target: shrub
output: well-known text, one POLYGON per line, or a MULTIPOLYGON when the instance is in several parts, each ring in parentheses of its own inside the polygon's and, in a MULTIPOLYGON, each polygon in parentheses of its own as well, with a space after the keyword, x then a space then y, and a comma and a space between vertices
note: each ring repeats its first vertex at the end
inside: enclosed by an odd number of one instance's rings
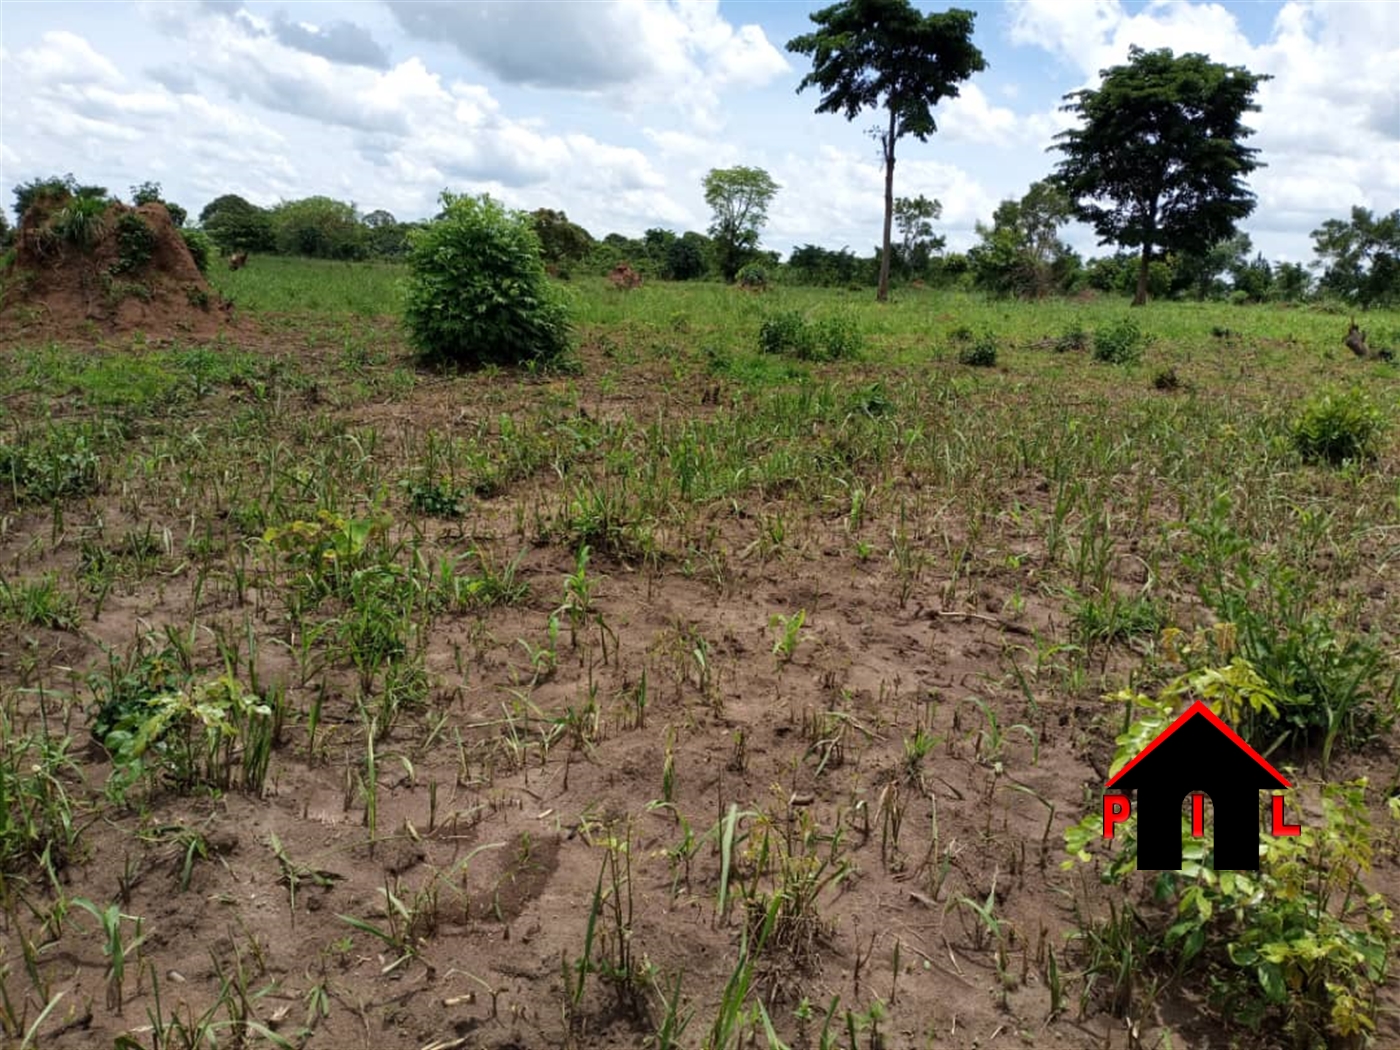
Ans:
POLYGON ((538 239, 527 214, 510 211, 486 195, 475 197, 444 192, 442 217, 410 235, 410 276, 406 292, 405 320, 411 342, 425 359, 458 365, 551 363, 569 350, 569 316, 560 292, 550 283, 541 258, 538 239))
POLYGON ((963 342, 958 353, 958 360, 961 364, 977 367, 995 367, 997 360, 997 347, 995 337, 992 333, 988 332, 973 340, 963 342))
MULTIPOLYGON (((1152 882, 1153 906, 1141 909, 1130 896, 1108 922, 1081 917, 1079 937, 1089 950, 1088 978, 1107 977, 1120 1003, 1132 998, 1132 984, 1146 976, 1202 974, 1212 1008, 1253 1030, 1270 1023, 1283 1029, 1295 1047, 1362 1045, 1357 1039, 1373 1029, 1395 948, 1393 916, 1383 895, 1371 892, 1362 879, 1371 869, 1375 852, 1363 781, 1323 786, 1320 815, 1292 837, 1263 837, 1259 871, 1213 871, 1213 833, 1201 840, 1191 835, 1189 819, 1182 819, 1182 870, 1160 872, 1152 882)), ((1200 696, 1228 722, 1257 703, 1262 685, 1247 661, 1237 660, 1226 667, 1209 669, 1174 680, 1156 698, 1126 690, 1107 699, 1127 703, 1138 716, 1121 736, 1109 771, 1116 772, 1172 721, 1183 696, 1200 696)), ((1136 817, 1118 829, 1100 881, 1123 891, 1137 863, 1136 817)), ((1101 815, 1094 814, 1066 830, 1067 868, 1093 859, 1088 845, 1101 840, 1101 815)))
POLYGON ((814 355, 815 345, 814 335, 801 313, 797 311, 784 311, 770 316, 762 322, 759 333, 759 345, 762 352, 768 354, 783 354, 809 360, 814 355))
POLYGON ((1146 338, 1135 321, 1129 318, 1124 318, 1094 332, 1093 356, 1095 360, 1115 364, 1134 364, 1140 360, 1146 344, 1146 338))
POLYGON ((814 322, 807 321, 801 313, 796 311, 783 311, 767 317, 760 327, 759 338, 760 349, 767 354, 780 354, 810 361, 826 361, 846 359, 858 356, 862 339, 858 327, 850 317, 834 317, 814 322))
POLYGON ((213 242, 209 235, 200 230, 181 228, 180 233, 188 250, 196 266, 201 273, 207 273, 210 258, 213 253, 214 247, 213 242))
POLYGON ((838 316, 829 318, 815 325, 816 339, 826 360, 838 360, 854 358, 860 354, 862 339, 857 323, 850 316, 838 316))
POLYGON ((1384 417, 1361 390, 1355 389, 1345 393, 1326 391, 1315 396, 1303 404, 1291 427, 1294 444, 1305 459, 1314 462, 1324 462, 1336 465, 1345 461, 1375 458, 1377 442, 1384 428, 1384 417))
POLYGON ((768 278, 766 272, 760 265, 750 263, 744 266, 736 273, 736 281, 741 288, 757 290, 766 289, 768 282, 768 278))
POLYGON ((52 225, 55 233, 63 240, 85 250, 90 249, 100 239, 108 202, 94 197, 73 197, 55 214, 52 225))
POLYGON ((125 212, 115 222, 115 234, 118 251, 118 259, 109 269, 112 274, 132 273, 144 268, 153 256, 157 244, 154 232, 144 218, 136 212, 125 212))

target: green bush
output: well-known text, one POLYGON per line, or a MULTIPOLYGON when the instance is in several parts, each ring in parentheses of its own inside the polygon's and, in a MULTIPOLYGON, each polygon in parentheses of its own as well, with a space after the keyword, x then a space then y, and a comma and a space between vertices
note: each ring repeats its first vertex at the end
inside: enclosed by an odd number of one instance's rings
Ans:
POLYGON ((741 287, 751 289, 762 289, 767 287, 768 279, 766 271, 759 265, 751 263, 742 267, 736 274, 736 283, 741 287))
POLYGON ((214 250, 213 242, 209 235, 200 230, 181 228, 180 233, 188 250, 196 266, 201 273, 207 273, 210 258, 214 250))
MULTIPOLYGON (((1364 881, 1377 851, 1362 780, 1322 787, 1321 818, 1311 818, 1297 836, 1263 837, 1259 871, 1214 870, 1212 830, 1203 839, 1191 836, 1189 819, 1182 817, 1182 870, 1159 872, 1150 884, 1153 901, 1145 907, 1129 893, 1128 876, 1137 866, 1136 816, 1116 830, 1099 877, 1122 900, 1106 922, 1081 911, 1077 938, 1085 948, 1087 979, 1102 980, 1117 1004, 1132 1000, 1137 982, 1199 975, 1209 1007, 1224 1018, 1253 1030, 1279 1028, 1293 1047, 1362 1046, 1381 1009, 1396 944, 1392 913, 1383 894, 1372 892, 1364 881)), ((1173 680, 1155 698, 1126 690, 1107 699, 1127 704, 1137 717, 1118 738, 1110 773, 1119 771, 1178 715, 1183 697, 1201 698, 1228 723, 1269 698, 1251 664, 1236 658, 1229 666, 1207 669, 1173 680)), ((1097 812, 1065 830, 1067 869, 1095 859, 1089 845, 1104 842, 1097 812)), ((1298 812, 1298 801, 1291 799, 1287 811, 1298 812)))
POLYGON ((834 317, 810 323, 799 311, 782 311, 769 316, 761 325, 759 333, 759 345, 762 353, 785 355, 808 361, 828 361, 852 358, 858 355, 861 343, 859 328, 850 317, 834 317))
POLYGON ((958 354, 958 360, 961 364, 977 367, 994 367, 997 362, 997 347, 995 337, 990 331, 980 337, 967 341, 962 341, 958 354))
POLYGON ((1093 359, 1103 362, 1115 364, 1134 364, 1140 360, 1147 340, 1137 323, 1129 318, 1124 318, 1094 332, 1093 359))
POLYGON ((156 238, 153 230, 141 215, 133 211, 122 213, 115 223, 115 234, 118 250, 118 259, 109 269, 112 274, 134 273, 144 268, 153 256, 156 246, 156 238))
POLYGON ((1291 426, 1294 445, 1306 460, 1336 465, 1348 460, 1374 459, 1378 441, 1384 429, 1384 417, 1361 390, 1355 389, 1345 393, 1325 390, 1303 404, 1291 426))
POLYGON ((508 210, 488 196, 473 197, 444 192, 442 217, 410 235, 410 276, 406 291, 405 319, 410 341, 426 360, 463 366, 487 364, 546 364, 561 358, 569 349, 570 320, 561 292, 548 281, 537 236, 527 214, 508 210))
POLYGON ((804 359, 810 358, 815 344, 813 335, 802 314, 797 311, 784 311, 770 316, 762 322, 759 332, 759 345, 762 352, 768 354, 783 354, 804 359))
POLYGON ((863 343, 859 327, 853 318, 848 316, 839 316, 829 318, 816 324, 815 329, 816 338, 826 360, 840 360, 854 358, 859 355, 863 343))

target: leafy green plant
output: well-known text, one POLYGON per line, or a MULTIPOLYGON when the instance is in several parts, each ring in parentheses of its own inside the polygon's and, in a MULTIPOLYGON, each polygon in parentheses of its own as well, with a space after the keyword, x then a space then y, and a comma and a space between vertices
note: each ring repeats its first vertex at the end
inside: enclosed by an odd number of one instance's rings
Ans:
POLYGON ((114 223, 114 232, 117 248, 118 258, 108 269, 113 274, 130 274, 142 270, 150 261, 155 252, 156 244, 155 234, 144 217, 135 211, 124 211, 114 223))
POLYGON ((975 367, 995 367, 997 360, 997 350, 996 339, 993 333, 987 332, 981 336, 971 341, 966 342, 961 345, 958 352, 958 361, 962 364, 975 367))
MULTIPOLYGON (((1182 819, 1183 867, 1179 872, 1160 872, 1151 889, 1158 907, 1138 908, 1131 900, 1104 919, 1081 918, 1080 943, 1088 954, 1089 972, 1110 974, 1118 1007, 1126 1010, 1135 980, 1162 968, 1179 977, 1190 970, 1203 974, 1212 1002, 1222 1015, 1254 1029, 1272 1021, 1290 1034, 1298 1047, 1335 1046, 1338 1039, 1362 1039, 1374 1032, 1378 993, 1388 978, 1395 942, 1391 913, 1382 894, 1368 892, 1361 879, 1370 869, 1373 852, 1364 781, 1322 787, 1322 824, 1309 823, 1298 836, 1264 838, 1259 873, 1213 870, 1211 840, 1192 837, 1189 818, 1182 819)), ((1238 663, 1172 684, 1156 698, 1125 693, 1111 699, 1132 700, 1133 710, 1143 712, 1119 737, 1110 773, 1121 769, 1172 720, 1182 688, 1203 697, 1226 718, 1269 702, 1248 664, 1238 663)), ((1112 854, 1101 878, 1107 885, 1120 886, 1137 865, 1136 817, 1116 829, 1112 854)), ((1066 830, 1067 867, 1093 859, 1088 845, 1101 839, 1101 816, 1094 814, 1066 830)))
POLYGON ((800 311, 781 311, 766 317, 759 329, 759 348, 764 354, 784 355, 807 361, 832 361, 852 358, 858 356, 863 341, 856 321, 848 316, 836 316, 810 322, 800 311))
POLYGON ((1385 428, 1385 417, 1361 389, 1353 389, 1345 392, 1324 391, 1311 397, 1298 408, 1291 424, 1291 433, 1294 445, 1305 460, 1336 465, 1348 460, 1374 459, 1378 444, 1385 428))
POLYGON ((1339 630, 1330 609, 1317 605, 1317 579, 1268 556, 1259 556, 1248 539, 1234 531, 1229 521, 1230 502, 1223 498, 1214 502, 1208 514, 1190 528, 1199 550, 1185 559, 1198 575, 1200 596, 1222 623, 1214 630, 1188 639, 1173 631, 1169 652, 1191 670, 1241 657, 1266 685, 1273 705, 1250 715, 1240 728, 1244 738, 1265 753, 1282 744, 1297 746, 1320 741, 1324 770, 1336 745, 1357 747, 1394 720, 1400 689, 1400 677, 1381 640, 1373 634, 1339 630))
POLYGON ((459 366, 549 364, 563 357, 570 348, 570 321, 562 292, 549 282, 532 222, 526 214, 512 211, 485 195, 475 197, 443 192, 441 199, 443 209, 439 219, 410 234, 409 279, 405 293, 404 317, 410 341, 428 361, 459 366))
POLYGON ((773 653, 784 663, 790 662, 794 655, 800 640, 801 630, 805 624, 807 615, 805 610, 801 610, 791 615, 775 614, 770 621, 770 627, 776 627, 780 629, 779 635, 773 646, 773 653))
POLYGON ((1093 358, 1098 361, 1113 364, 1135 364, 1141 359, 1147 340, 1139 325, 1133 319, 1125 317, 1095 331, 1093 342, 1093 358))
POLYGON ((207 273, 210 259, 216 253, 216 248, 211 238, 202 230, 182 227, 179 231, 182 239, 200 273, 207 273))
POLYGON ((97 490, 99 482, 99 457, 94 448, 94 437, 84 428, 60 425, 52 427, 40 435, 24 434, 13 443, 0 443, 0 482, 9 488, 17 502, 49 502, 62 498, 87 494, 97 490))
POLYGON ((118 772, 132 779, 148 771, 165 776, 177 791, 185 792, 203 784, 226 791, 234 786, 253 793, 260 792, 266 778, 272 745, 279 728, 280 710, 277 705, 246 691, 234 678, 227 675, 189 688, 159 694, 122 712, 102 739, 118 772))
POLYGON ((803 359, 809 359, 814 356, 816 348, 815 338, 803 315, 797 311, 782 311, 765 318, 759 329, 759 348, 763 353, 788 355, 803 359))
POLYGON ((430 479, 410 478, 402 481, 401 485, 408 496, 411 507, 419 513, 438 518, 458 518, 464 514, 469 493, 467 489, 456 485, 448 478, 430 479))

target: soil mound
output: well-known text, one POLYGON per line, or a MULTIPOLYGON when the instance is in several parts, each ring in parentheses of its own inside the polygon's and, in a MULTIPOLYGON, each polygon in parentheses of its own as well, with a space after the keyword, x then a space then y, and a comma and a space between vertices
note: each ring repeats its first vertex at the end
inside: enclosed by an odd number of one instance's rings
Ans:
POLYGON ((151 339, 208 339, 233 326, 232 303, 223 300, 209 285, 165 207, 157 202, 134 207, 117 202, 102 204, 71 198, 48 198, 32 204, 20 223, 14 256, 0 276, 0 339, 45 337, 84 339, 140 331, 151 339))

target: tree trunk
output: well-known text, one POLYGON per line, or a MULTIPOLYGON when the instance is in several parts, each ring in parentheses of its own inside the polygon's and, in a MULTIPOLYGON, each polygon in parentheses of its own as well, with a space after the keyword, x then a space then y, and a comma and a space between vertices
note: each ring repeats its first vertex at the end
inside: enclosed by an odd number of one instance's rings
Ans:
POLYGON ((893 189, 895 158, 896 110, 891 105, 889 129, 884 138, 884 153, 886 162, 883 235, 883 246, 876 301, 885 302, 888 298, 891 252, 891 240, 894 202, 893 189))
POLYGON ((1150 242, 1144 242, 1141 255, 1136 292, 1132 305, 1141 306, 1146 304, 1148 296, 1148 281, 1151 250, 1150 242))

